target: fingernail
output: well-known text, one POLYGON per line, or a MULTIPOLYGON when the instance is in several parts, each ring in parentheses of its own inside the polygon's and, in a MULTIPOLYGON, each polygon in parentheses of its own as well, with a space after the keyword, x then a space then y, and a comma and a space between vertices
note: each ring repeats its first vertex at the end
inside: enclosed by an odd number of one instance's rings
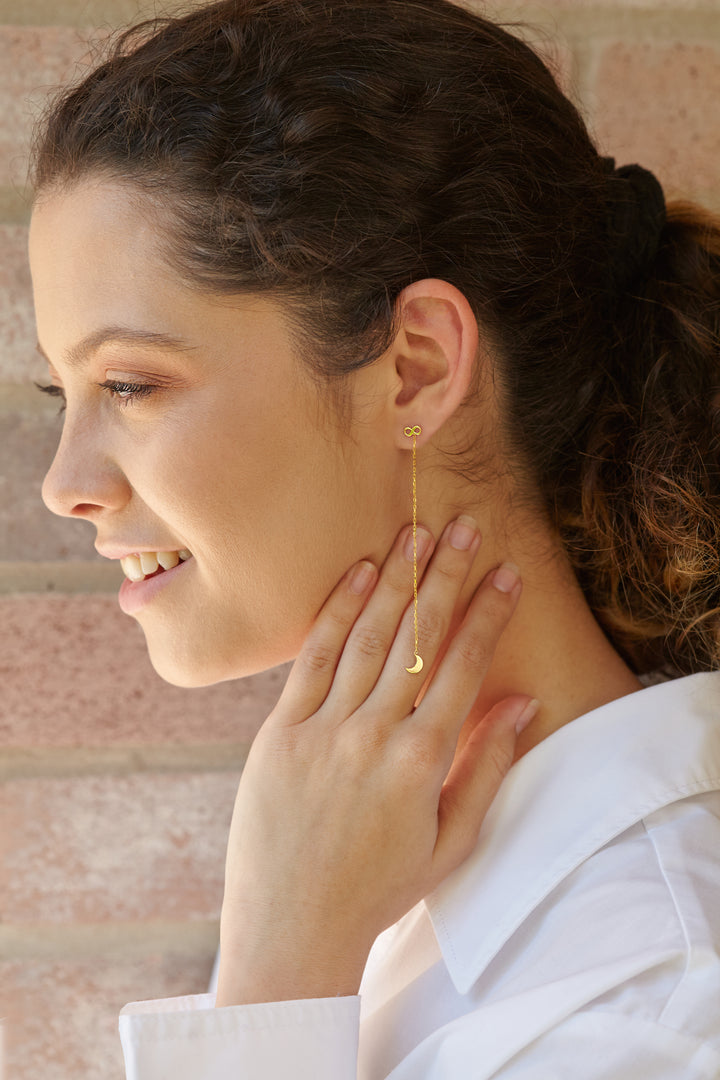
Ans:
POLYGON ((354 593, 359 595, 365 591, 369 586, 375 574, 375 565, 369 562, 361 562, 354 570, 351 576, 349 584, 350 590, 354 593))
POLYGON ((505 593, 511 593, 520 579, 520 570, 514 563, 506 562, 499 567, 495 572, 492 581, 494 587, 499 591, 505 593))
POLYGON ((449 536, 449 542, 452 547, 457 550, 468 550, 470 547, 477 533, 477 523, 474 518, 468 515, 460 515, 453 524, 449 536))
MULTIPOLYGON (((416 529, 416 536, 417 558, 420 559, 425 554, 432 539, 432 536, 429 531, 419 525, 416 529)), ((414 558, 414 550, 412 530, 411 528, 404 546, 404 555, 408 561, 413 562, 414 558)))
POLYGON ((540 703, 538 699, 532 699, 526 706, 515 722, 515 730, 518 735, 524 730, 535 717, 539 711, 540 703))

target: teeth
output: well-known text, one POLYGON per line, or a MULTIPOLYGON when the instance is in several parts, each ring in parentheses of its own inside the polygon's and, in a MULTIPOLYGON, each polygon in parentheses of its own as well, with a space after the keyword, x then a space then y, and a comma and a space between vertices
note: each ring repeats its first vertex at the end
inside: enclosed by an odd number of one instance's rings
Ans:
POLYGON ((121 565, 126 577, 133 581, 139 581, 143 579, 145 575, 142 569, 140 559, 135 555, 129 555, 121 560, 121 565))
POLYGON ((173 551, 171 552, 157 552, 156 555, 158 564, 165 570, 167 570, 175 567, 180 561, 178 552, 173 551))
POLYGON ((150 552, 142 552, 139 556, 142 571, 145 576, 149 575, 157 571, 159 564, 156 553, 150 552))
POLYGON ((178 565, 180 561, 185 561, 193 556, 187 548, 179 551, 144 552, 129 555, 120 560, 123 571, 127 578, 135 582, 143 580, 145 576, 153 574, 161 567, 165 570, 171 569, 178 565))

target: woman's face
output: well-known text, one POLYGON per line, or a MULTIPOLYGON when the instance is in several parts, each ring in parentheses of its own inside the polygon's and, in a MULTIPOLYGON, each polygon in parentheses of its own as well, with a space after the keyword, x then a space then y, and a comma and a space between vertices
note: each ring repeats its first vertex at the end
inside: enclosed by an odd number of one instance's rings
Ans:
POLYGON ((261 297, 217 297, 189 289, 160 257, 158 236, 140 196, 116 183, 88 181, 42 199, 32 217, 30 247, 39 343, 49 362, 52 381, 63 389, 67 402, 59 448, 43 485, 43 498, 52 512, 92 522, 99 552, 113 559, 142 552, 150 569, 154 552, 171 565, 179 551, 192 553, 182 564, 121 590, 120 605, 142 625, 154 667, 166 680, 183 686, 201 685, 259 671, 294 657, 320 606, 343 573, 360 557, 382 560, 406 515, 407 459, 395 450, 390 425, 384 422, 383 371, 372 365, 353 375, 352 392, 357 421, 350 440, 298 360, 280 304, 261 297))

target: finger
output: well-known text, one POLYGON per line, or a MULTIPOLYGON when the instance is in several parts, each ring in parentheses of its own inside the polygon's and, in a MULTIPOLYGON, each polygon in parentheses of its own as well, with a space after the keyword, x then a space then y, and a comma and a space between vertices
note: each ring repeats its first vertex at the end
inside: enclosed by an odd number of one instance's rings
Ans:
MULTIPOLYGON (((481 542, 481 538, 473 519, 464 515, 446 527, 423 577, 418 593, 418 632, 419 652, 423 661, 423 672, 429 673, 450 628, 458 597, 481 542)), ((408 672, 407 668, 413 664, 414 650, 414 606, 411 596, 384 666, 370 699, 376 698, 388 716, 405 715, 411 712, 426 676, 408 672)))
POLYGON ((325 699, 332 684, 338 662, 349 633, 378 576, 377 568, 370 561, 362 561, 351 568, 335 588, 321 609, 295 660, 279 700, 279 714, 300 721, 315 713, 325 699))
POLYGON ((435 730, 449 752, 453 753, 460 730, 478 695, 501 635, 513 614, 522 590, 522 584, 516 567, 509 563, 492 570, 486 575, 471 600, 461 625, 454 635, 422 700, 413 714, 413 723, 429 725, 435 730))
POLYGON ((438 811, 438 832, 433 861, 439 880, 443 878, 469 855, 476 845, 480 828, 489 808, 514 760, 517 736, 537 714, 540 702, 525 695, 514 695, 496 704, 476 727, 453 764, 441 792, 438 811))
MULTIPOLYGON (((413 538, 412 525, 401 530, 381 570, 377 584, 351 630, 338 664, 334 683, 326 699, 326 707, 348 715, 363 703, 374 687, 386 661, 401 619, 410 599, 413 595, 413 538)), ((416 532, 418 574, 420 578, 434 548, 434 538, 429 530, 418 525, 416 532)))

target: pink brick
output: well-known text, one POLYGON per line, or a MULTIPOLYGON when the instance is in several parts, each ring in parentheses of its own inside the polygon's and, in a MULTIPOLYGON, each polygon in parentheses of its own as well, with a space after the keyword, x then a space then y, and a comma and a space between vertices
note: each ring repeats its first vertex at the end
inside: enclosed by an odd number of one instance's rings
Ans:
POLYGON ((118 1013, 129 1001, 204 992, 207 987, 213 957, 154 952, 150 943, 146 958, 128 959, 118 955, 99 955, 95 958, 59 961, 28 959, 0 962, 0 1012, 6 1012, 7 1058, 7 1080, 122 1080, 125 1074, 118 1032, 118 1013))
POLYGON ((28 923, 60 924, 142 920, 157 921, 218 920, 222 898, 227 837, 240 773, 139 773, 128 776, 98 776, 52 779, 5 780, 0 793, 0 818, 3 822, 2 861, 5 882, 1 918, 3 924, 28 923))
POLYGON ((24 185, 26 177, 27 154, 34 121, 51 92, 61 84, 74 79, 80 62, 86 60, 89 54, 89 40, 98 36, 96 32, 69 27, 55 26, 44 27, 0 25, 0 70, 3 74, 0 90, 0 183, 24 185))
MULTIPOLYGON (((699 10, 708 10, 708 0, 541 0, 542 7, 546 8, 571 10, 576 9, 585 9, 620 8, 628 10, 644 10, 667 9, 684 11, 699 10)), ((520 0, 519 6, 527 6, 520 0)))
POLYGON ((720 188, 720 46, 678 43, 670 44, 648 43, 631 45, 616 41, 606 47, 599 58, 595 88, 594 129, 603 150, 615 156, 619 164, 637 162, 655 171, 666 187, 666 194, 702 195, 720 188))
POLYGON ((2 450, 2 467, 0 471, 0 560, 36 561, 99 560, 93 548, 94 530, 77 522, 55 516, 48 511, 41 500, 41 483, 52 460, 60 437, 61 422, 55 414, 57 407, 53 404, 50 408, 42 407, 37 413, 31 409, 0 412, 0 446, 2 450))
POLYGON ((46 373, 47 367, 36 352, 36 335, 31 286, 27 254, 27 227, 7 225, 0 227, 0 382, 25 383, 46 373))
POLYGON ((195 689, 173 687, 157 676, 148 659, 143 635, 136 623, 120 612, 115 597, 85 594, 76 596, 0 595, 0 743, 8 747, 103 747, 156 744, 236 744, 250 741, 277 701, 290 668, 287 664, 241 680, 195 689))
MULTIPOLYGON (((539 7, 553 10, 554 14, 561 8, 570 11, 580 9, 601 9, 606 8, 632 10, 647 10, 666 9, 686 11, 708 10, 708 0, 541 0, 539 7)), ((519 10, 519 17, 523 18, 523 8, 527 8, 526 0, 515 0, 514 4, 519 10)), ((510 6, 509 2, 500 0, 496 5, 505 13, 510 6)))
POLYGON ((574 90, 576 78, 576 66, 572 50, 566 40, 557 34, 557 30, 553 28, 554 37, 549 37, 545 40, 537 38, 533 35, 526 41, 540 56, 553 74, 561 90, 572 99, 574 98, 574 90))

